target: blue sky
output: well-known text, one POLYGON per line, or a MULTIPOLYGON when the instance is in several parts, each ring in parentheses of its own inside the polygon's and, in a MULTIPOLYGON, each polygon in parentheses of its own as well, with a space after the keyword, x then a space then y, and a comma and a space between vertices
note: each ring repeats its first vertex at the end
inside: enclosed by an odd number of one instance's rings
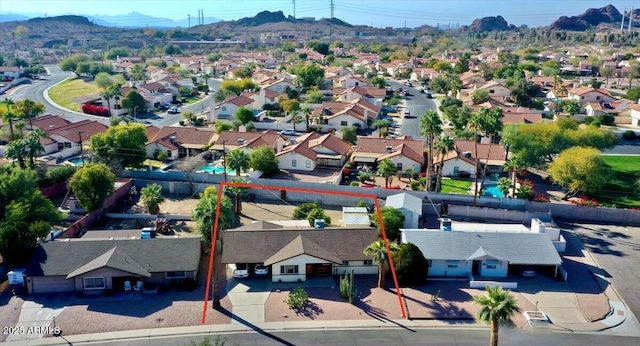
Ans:
MULTIPOLYGON (((334 16, 353 24, 361 24, 379 27, 391 26, 396 27, 414 27, 422 25, 455 24, 465 25, 479 17, 502 15, 510 24, 536 26, 548 25, 563 14, 568 16, 581 14, 589 7, 603 7, 611 3, 622 12, 625 8, 629 10, 631 6, 640 7, 640 1, 635 0, 449 0, 335 0, 334 16)), ((286 15, 293 15, 293 7, 292 0, 109 0, 0 0, 0 13, 28 13, 51 16, 63 14, 109 15, 126 14, 133 11, 153 16, 178 20, 187 18, 188 13, 195 19, 199 9, 203 9, 205 17, 214 17, 224 20, 230 20, 252 16, 263 10, 275 11, 280 10, 286 15)), ((296 17, 330 17, 330 0, 296 0, 296 17)))

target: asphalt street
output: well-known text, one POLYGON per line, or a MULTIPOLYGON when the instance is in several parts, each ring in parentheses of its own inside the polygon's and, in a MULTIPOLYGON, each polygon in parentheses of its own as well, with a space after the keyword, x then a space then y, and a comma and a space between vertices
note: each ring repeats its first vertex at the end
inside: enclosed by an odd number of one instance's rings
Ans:
MULTIPOLYGON (((63 71, 56 65, 46 65, 45 67, 49 73, 48 75, 44 75, 39 79, 32 80, 31 84, 24 84, 16 87, 10 95, 4 94, 0 96, 1 99, 10 98, 15 101, 28 98, 34 101, 39 102, 45 105, 45 114, 58 114, 67 113, 62 111, 62 109, 52 104, 45 99, 44 94, 47 88, 60 82, 72 75, 72 73, 63 71)), ((70 121, 76 121, 75 119, 69 118, 70 121)))
MULTIPOLYGON (((394 89, 401 87, 405 90, 409 90, 414 96, 410 96, 405 100, 406 104, 406 108, 410 113, 412 117, 402 119, 401 134, 415 138, 421 138, 420 123, 420 118, 426 111, 431 110, 437 111, 436 105, 433 99, 428 99, 425 94, 420 94, 419 88, 409 87, 399 82, 387 80, 387 84, 394 89)), ((401 117, 403 110, 400 110, 401 117)))
MULTIPOLYGON (((489 340, 489 330, 468 330, 451 328, 453 329, 421 329, 415 330, 405 329, 363 330, 333 330, 277 332, 270 332, 258 329, 255 333, 227 334, 221 335, 226 345, 309 345, 320 346, 392 345, 398 346, 429 345, 487 345, 489 340)), ((566 346, 603 345, 614 346, 635 344, 640 341, 636 338, 605 335, 585 334, 554 333, 544 330, 535 330, 527 332, 501 327, 499 340, 501 345, 523 345, 550 346, 561 345, 566 346)), ((199 335, 162 338, 148 338, 137 340, 121 340, 103 343, 91 342, 91 344, 144 346, 151 345, 189 345, 192 341, 197 342, 203 340, 205 336, 199 335)), ((210 335, 209 338, 213 344, 215 337, 210 335)), ((80 342, 73 345, 81 345, 80 342)))

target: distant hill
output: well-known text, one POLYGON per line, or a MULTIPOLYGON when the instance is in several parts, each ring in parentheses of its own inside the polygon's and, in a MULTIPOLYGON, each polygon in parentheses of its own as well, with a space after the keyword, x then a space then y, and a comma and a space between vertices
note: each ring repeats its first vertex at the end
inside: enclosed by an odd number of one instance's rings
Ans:
MULTIPOLYGON (((173 20, 168 18, 164 18, 145 15, 137 12, 133 12, 123 15, 80 15, 87 18, 92 22, 98 25, 107 27, 130 28, 143 28, 147 27, 156 28, 174 28, 179 27, 186 28, 198 25, 198 18, 195 16, 190 19, 186 18, 178 20, 173 20)), ((28 15, 8 13, 9 14, 0 14, 0 23, 5 22, 28 20, 34 18, 58 18, 62 16, 52 17, 46 17, 45 13, 28 15)), ((220 19, 213 17, 204 17, 204 24, 219 22, 220 19)))
POLYGON ((550 25, 552 29, 560 30, 583 31, 589 28, 596 27, 601 24, 620 24, 622 19, 622 15, 613 5, 609 5, 598 9, 593 8, 587 9, 582 15, 568 17, 564 15, 550 25))
POLYGON ((282 11, 272 12, 268 11, 264 11, 259 13, 253 17, 248 17, 242 18, 236 21, 235 20, 235 24, 241 26, 257 26, 268 23, 288 22, 293 21, 293 19, 289 19, 284 15, 282 11))
POLYGON ((463 27, 463 30, 477 32, 503 31, 509 31, 517 28, 513 25, 509 25, 505 19, 501 16, 497 16, 495 17, 486 17, 479 19, 474 20, 470 26, 463 27))
POLYGON ((0 14, 0 22, 19 21, 23 20, 27 20, 30 18, 27 16, 16 14, 0 14))

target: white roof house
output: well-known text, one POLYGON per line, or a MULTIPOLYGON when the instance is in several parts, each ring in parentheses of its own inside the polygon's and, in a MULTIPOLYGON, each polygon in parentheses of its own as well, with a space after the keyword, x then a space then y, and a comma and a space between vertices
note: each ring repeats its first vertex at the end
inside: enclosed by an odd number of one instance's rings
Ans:
POLYGON ((363 207, 343 207, 342 210, 343 215, 342 220, 344 227, 353 226, 366 226, 370 225, 370 220, 367 208, 363 207))
POLYGON ((422 199, 407 193, 401 193, 389 196, 386 199, 385 206, 395 208, 401 210, 405 218, 404 223, 404 227, 409 228, 418 228, 420 219, 422 215, 422 199))

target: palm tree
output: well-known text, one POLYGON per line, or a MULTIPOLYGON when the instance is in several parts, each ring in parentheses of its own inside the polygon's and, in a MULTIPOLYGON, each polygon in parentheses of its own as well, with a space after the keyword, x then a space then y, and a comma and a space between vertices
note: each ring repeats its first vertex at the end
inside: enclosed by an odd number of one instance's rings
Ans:
POLYGON ((103 94, 103 98, 107 99, 108 109, 109 115, 111 115, 110 110, 111 112, 111 107, 110 102, 111 98, 121 95, 121 85, 119 84, 114 84, 106 89, 103 94))
POLYGON ((482 175, 481 186, 485 185, 484 184, 485 178, 491 151, 495 135, 499 133, 502 129, 503 125, 502 121, 503 113, 501 108, 493 108, 487 112, 485 120, 482 125, 482 129, 486 135, 489 139, 489 145, 486 159, 482 175))
POLYGON ((27 143, 22 139, 20 140, 12 141, 8 143, 6 149, 5 153, 5 157, 18 161, 20 168, 26 169, 25 160, 27 153, 27 143))
POLYGON ((236 176, 240 176, 240 171, 249 169, 250 163, 250 157, 247 153, 242 150, 234 150, 227 154, 226 159, 227 164, 229 168, 236 171, 236 176))
POLYGON ((45 112, 45 108, 43 104, 39 102, 35 102, 29 98, 15 102, 15 108, 20 118, 29 120, 29 124, 32 125, 32 120, 37 117, 41 115, 45 112))
MULTIPOLYGON (((388 258, 387 254, 387 250, 383 239, 379 239, 366 247, 363 252, 366 255, 373 256, 373 261, 378 264, 378 288, 385 288, 385 281, 386 265, 388 258)), ((394 242, 389 242, 389 247, 392 254, 399 250, 399 246, 394 242)))
MULTIPOLYGON (((193 212, 193 219, 196 220, 196 230, 201 234, 204 241, 208 243, 212 242, 212 230, 214 225, 217 202, 217 194, 202 195, 193 212)), ((229 229, 234 226, 234 221, 233 204, 228 196, 223 195, 219 219, 219 230, 229 229)))
POLYGON ((507 160, 503 166, 503 170, 509 172, 512 185, 512 192, 511 197, 515 198, 516 185, 517 181, 517 170, 524 167, 524 165, 520 159, 516 157, 513 157, 507 160))
POLYGON ((45 152, 45 148, 43 146, 40 141, 41 138, 48 138, 47 134, 43 130, 39 128, 34 128, 25 139, 21 139, 25 141, 26 151, 30 161, 31 166, 34 167, 35 165, 35 157, 39 156, 41 153, 45 152))
POLYGON ((146 207, 149 214, 158 214, 160 210, 159 205, 166 199, 162 194, 162 187, 158 184, 154 183, 146 186, 141 189, 140 199, 143 205, 146 207))
POLYGON ((438 152, 440 157, 440 160, 438 174, 436 182, 436 187, 435 192, 441 192, 441 187, 443 175, 443 169, 444 161, 446 154, 451 151, 455 150, 455 145, 454 141, 451 137, 447 136, 441 136, 436 143, 435 148, 438 152))
POLYGON ((6 105, 7 112, 3 114, 3 120, 7 120, 9 124, 10 132, 10 137, 11 135, 10 141, 14 139, 15 137, 13 126, 13 120, 15 116, 10 107, 16 103, 10 98, 6 98, 0 102, 6 105))
POLYGON ((510 198, 513 196, 510 192, 512 187, 512 183, 510 178, 507 178, 503 177, 498 180, 498 182, 497 187, 499 191, 501 191, 504 196, 510 198))
POLYGON ((469 120, 468 125, 474 128, 474 138, 473 136, 474 144, 474 157, 475 163, 474 186, 474 197, 473 204, 474 208, 477 204, 478 186, 479 169, 478 148, 477 141, 478 131, 482 124, 484 120, 485 108, 481 108, 480 112, 473 113, 469 120))
POLYGON ((482 321, 491 325, 491 331, 490 346, 498 346, 499 330, 499 324, 504 323, 509 320, 512 315, 520 311, 515 298, 508 290, 503 290, 499 285, 494 287, 488 286, 486 289, 487 293, 483 295, 474 296, 473 303, 479 305, 480 309, 476 316, 477 322, 482 321))
POLYGON ((431 183, 434 166, 433 168, 434 146, 436 138, 443 132, 443 126, 442 121, 437 112, 430 110, 424 113, 420 121, 420 128, 423 136, 427 138, 428 151, 428 155, 426 171, 426 184, 425 191, 431 191, 431 183))
MULTIPOLYGON (((234 213, 239 216, 242 212, 242 204, 241 197, 244 192, 249 189, 245 187, 231 186, 227 190, 232 193, 234 197, 234 213)), ((241 177, 233 177, 231 182, 238 184, 246 184, 249 182, 245 178, 241 177)))
POLYGON ((397 172, 397 168, 394 164, 390 159, 385 159, 378 163, 377 174, 385 179, 385 188, 388 188, 390 184, 397 172))
POLYGON ((301 110, 304 115, 305 119, 306 128, 306 132, 309 132, 309 127, 311 118, 310 117, 311 113, 312 115, 312 111, 310 107, 306 106, 301 110))

